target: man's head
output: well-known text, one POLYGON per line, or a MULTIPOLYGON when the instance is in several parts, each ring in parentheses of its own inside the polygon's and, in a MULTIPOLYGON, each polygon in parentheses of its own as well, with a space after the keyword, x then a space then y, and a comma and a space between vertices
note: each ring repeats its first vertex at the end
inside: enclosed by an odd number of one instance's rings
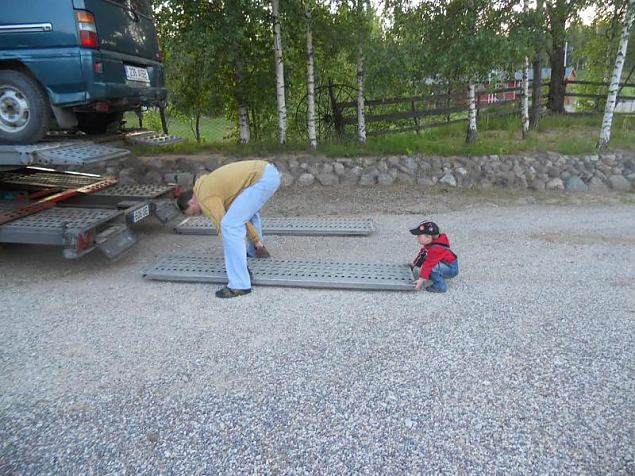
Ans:
POLYGON ((181 193, 177 199, 177 204, 182 213, 188 216, 199 215, 201 214, 201 208, 199 203, 195 195, 192 190, 188 190, 181 193))
POLYGON ((410 233, 416 236, 419 243, 423 245, 426 245, 430 243, 439 236, 440 232, 439 228, 433 221, 425 220, 415 227, 410 229, 410 233))

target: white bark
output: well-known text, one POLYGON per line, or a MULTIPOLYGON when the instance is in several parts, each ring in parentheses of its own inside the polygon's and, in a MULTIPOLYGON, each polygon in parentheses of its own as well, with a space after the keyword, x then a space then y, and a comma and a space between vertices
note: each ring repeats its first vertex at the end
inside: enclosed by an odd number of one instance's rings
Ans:
POLYGON ((625 17, 625 21, 613 73, 610 84, 600 135, 600 139, 598 144, 598 148, 605 148, 608 144, 610 140, 611 130, 614 112, 617 99, 619 84, 626 55, 629 37, 635 13, 635 0, 630 0, 625 17))
POLYGON ((307 70, 307 123, 309 143, 314 150, 317 146, 317 141, 315 123, 315 92, 314 60, 312 30, 311 17, 311 9, 310 0, 304 0, 306 23, 307 23, 306 38, 307 70))
POLYGON ((358 93, 357 102, 358 133, 358 140, 364 144, 366 141, 366 128, 365 123, 364 100, 364 59, 362 45, 360 44, 358 49, 357 68, 358 93))
MULTIPOLYGON (((529 66, 529 59, 526 55, 524 59, 524 65, 522 79, 521 113, 522 125, 522 136, 524 140, 528 137, 529 127, 529 107, 528 94, 529 90, 528 86, 529 66)), ((525 15, 527 15, 529 10, 528 7, 528 0, 524 0, 523 6, 525 15)))
POLYGON ((529 58, 525 56, 524 61, 524 67, 522 77, 522 86, 521 107, 522 129, 522 136, 524 140, 528 137, 529 129, 529 100, 528 96, 529 92, 528 82, 529 70, 529 58))
POLYGON ((476 119, 477 113, 476 109, 475 88, 475 84, 473 80, 470 80, 468 86, 468 128, 466 142, 471 144, 475 142, 477 137, 477 124, 476 119))
POLYGON ((279 8, 279 0, 272 0, 272 11, 274 35, 275 68, 276 74, 276 86, 277 98, 279 143, 282 144, 286 143, 287 119, 285 96, 284 73, 284 67, 282 49, 281 30, 279 8))
POLYGON ((239 144, 245 144, 249 143, 250 139, 250 132, 248 112, 246 105, 242 104, 239 107, 238 115, 239 129, 239 144))

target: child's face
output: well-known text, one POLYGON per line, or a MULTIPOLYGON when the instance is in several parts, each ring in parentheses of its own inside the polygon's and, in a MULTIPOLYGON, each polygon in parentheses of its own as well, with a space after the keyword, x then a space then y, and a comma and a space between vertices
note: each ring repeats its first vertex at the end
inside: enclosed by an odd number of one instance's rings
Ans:
POLYGON ((423 234, 421 235, 417 235, 417 239, 418 243, 422 245, 426 245, 432 242, 433 239, 432 236, 423 234))

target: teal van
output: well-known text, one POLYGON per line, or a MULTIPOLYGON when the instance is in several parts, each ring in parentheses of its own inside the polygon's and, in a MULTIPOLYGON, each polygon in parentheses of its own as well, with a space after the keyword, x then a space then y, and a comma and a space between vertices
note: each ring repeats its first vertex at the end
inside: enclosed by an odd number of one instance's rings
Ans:
POLYGON ((167 94, 156 31, 152 17, 151 0, 0 0, 0 144, 24 144, 37 142, 53 127, 60 129, 78 129, 87 133, 101 133, 119 125, 124 112, 163 103, 167 94))

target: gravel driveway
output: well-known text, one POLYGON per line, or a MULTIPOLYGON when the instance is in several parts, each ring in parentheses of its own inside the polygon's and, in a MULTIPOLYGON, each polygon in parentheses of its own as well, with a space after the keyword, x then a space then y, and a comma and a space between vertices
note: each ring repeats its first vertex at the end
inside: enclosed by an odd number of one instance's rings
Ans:
POLYGON ((372 216, 378 226, 374 236, 358 238, 267 237, 266 244, 274 256, 298 259, 322 257, 348 261, 397 263, 409 261, 418 249, 407 228, 430 214, 448 234, 461 260, 461 275, 451 282, 448 294, 321 290, 259 287, 249 296, 228 300, 214 299, 212 285, 143 281, 141 271, 165 254, 221 253, 218 237, 176 235, 155 223, 140 226, 140 245, 113 264, 95 252, 77 261, 65 261, 57 248, 0 245, 0 474, 123 474, 312 473, 316 474, 487 473, 635 474, 635 329, 635 206, 621 201, 540 199, 413 193, 409 190, 357 191, 311 189, 281 191, 269 207, 269 214, 372 216))

